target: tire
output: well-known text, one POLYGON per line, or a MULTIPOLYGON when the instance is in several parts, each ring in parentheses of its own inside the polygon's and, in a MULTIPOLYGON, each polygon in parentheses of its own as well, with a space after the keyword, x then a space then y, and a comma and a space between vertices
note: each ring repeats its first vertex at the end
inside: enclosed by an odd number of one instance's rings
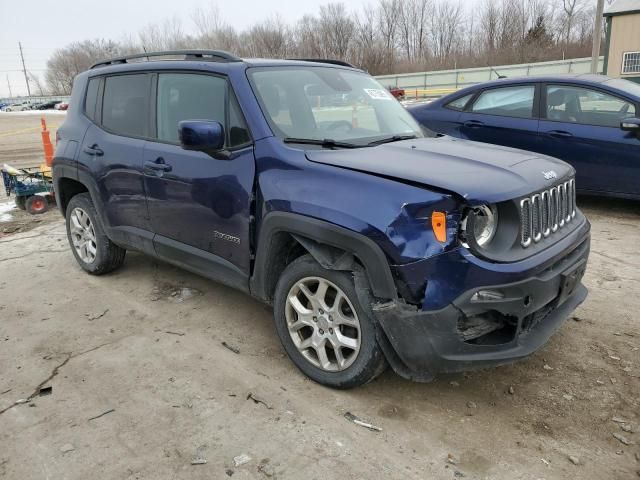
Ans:
POLYGON ((80 193, 71 198, 66 210, 66 225, 68 241, 74 256, 81 267, 90 274, 97 275, 105 274, 117 269, 123 264, 125 258, 126 250, 114 244, 106 235, 91 199, 89 193, 80 193))
POLYGON ((26 211, 31 214, 34 215, 45 213, 49 208, 47 199, 43 196, 39 195, 34 195, 27 198, 25 204, 26 211))
POLYGON ((22 196, 16 196, 15 199, 15 203, 18 209, 22 210, 26 210, 26 197, 22 196))
POLYGON ((309 255, 303 255, 287 266, 277 283, 274 300, 274 319, 277 332, 285 350, 293 362, 303 373, 316 382, 336 389, 347 389, 363 385, 373 380, 384 371, 387 365, 385 357, 376 339, 376 323, 358 301, 352 273, 324 269, 309 255), (332 297, 337 298, 338 288, 344 296, 339 302, 332 301, 332 297), (320 291, 321 282, 328 287, 323 297, 320 291), (358 344, 358 348, 348 347, 334 347, 346 344, 358 344), (298 298, 297 309, 289 299, 298 298), (301 307, 310 314, 298 312, 301 307), (307 346, 313 341, 318 342, 313 346, 307 346), (316 299, 312 301, 305 291, 316 299), (313 292, 315 281, 318 285, 313 292), (322 350, 326 351, 321 359, 322 350), (299 285, 307 286, 304 290, 299 285), (319 310, 318 305, 325 305, 319 310), (318 304, 320 298, 325 300, 318 304), (323 343, 325 347, 318 348, 323 343))

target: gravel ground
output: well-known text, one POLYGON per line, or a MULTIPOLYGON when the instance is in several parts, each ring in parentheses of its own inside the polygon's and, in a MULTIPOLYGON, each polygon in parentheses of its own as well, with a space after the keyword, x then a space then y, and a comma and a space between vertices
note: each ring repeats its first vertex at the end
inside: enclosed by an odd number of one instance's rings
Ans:
MULTIPOLYGON (((345 392, 326 389, 304 378, 285 356, 273 329, 270 309, 236 291, 135 253, 129 253, 122 269, 104 277, 87 276, 77 266, 69 250, 61 217, 54 211, 38 217, 19 217, 21 229, 0 236, 0 478, 198 479, 238 478, 323 479, 377 478, 394 479, 631 479, 640 476, 640 252, 640 203, 580 198, 579 203, 593 224, 592 252, 585 282, 590 291, 588 299, 540 352, 521 362, 498 368, 442 377, 429 384, 409 383, 389 371, 367 387, 345 392), (377 432, 358 426, 343 417, 347 411, 383 429, 377 432)), ((0 137, 0 163, 5 162, 12 147, 5 136, 0 137)), ((0 117, 0 132, 27 127, 7 126, 0 117)))

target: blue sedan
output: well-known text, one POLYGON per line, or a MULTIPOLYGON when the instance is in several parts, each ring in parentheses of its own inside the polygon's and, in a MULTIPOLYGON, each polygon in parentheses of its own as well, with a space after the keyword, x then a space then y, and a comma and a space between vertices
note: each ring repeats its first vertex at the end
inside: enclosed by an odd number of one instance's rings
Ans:
POLYGON ((422 125, 435 132, 462 138, 523 149, 557 157, 573 165, 576 170, 576 185, 580 193, 640 199, 640 84, 599 75, 584 74, 502 79, 472 86, 427 104, 409 107, 409 111, 422 125))

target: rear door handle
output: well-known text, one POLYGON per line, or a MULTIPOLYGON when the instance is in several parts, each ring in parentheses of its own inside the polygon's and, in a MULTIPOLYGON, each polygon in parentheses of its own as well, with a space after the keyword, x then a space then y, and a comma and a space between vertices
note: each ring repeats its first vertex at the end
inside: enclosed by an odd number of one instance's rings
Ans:
POLYGON ((94 145, 84 147, 83 151, 88 154, 91 155, 97 156, 101 156, 104 154, 103 150, 99 148, 98 144, 92 144, 94 145))
POLYGON ((150 169, 158 171, 169 172, 173 169, 171 165, 165 163, 163 157, 159 157, 154 161, 144 161, 144 167, 150 169))
POLYGON ((484 123, 480 121, 476 120, 470 120, 465 122, 464 121, 464 126, 470 128, 478 128, 484 126, 484 123))
POLYGON ((561 130, 554 130, 547 132, 547 136, 548 135, 555 138, 570 138, 574 135, 569 132, 561 130))

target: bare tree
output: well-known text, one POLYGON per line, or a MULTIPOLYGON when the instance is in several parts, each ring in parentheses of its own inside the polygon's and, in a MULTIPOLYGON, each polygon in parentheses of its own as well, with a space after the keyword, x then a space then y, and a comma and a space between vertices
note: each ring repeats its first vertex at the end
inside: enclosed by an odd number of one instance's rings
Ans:
POLYGON ((433 55, 437 65, 442 66, 453 65, 453 61, 452 54, 461 30, 462 20, 462 7, 461 3, 454 3, 444 0, 439 0, 435 7, 434 13, 431 17, 431 47, 433 55))
POLYGON ((345 5, 341 3, 330 3, 320 7, 318 26, 320 30, 320 39, 322 43, 323 54, 328 58, 346 59, 352 37, 354 25, 346 10, 345 5))
POLYGON ((75 42, 61 49, 56 50, 47 62, 47 69, 45 77, 49 89, 52 94, 69 94, 75 77, 79 73, 87 69, 94 63, 102 59, 115 56, 119 53, 120 49, 114 41, 97 39, 95 40, 87 40, 80 42, 75 42))
POLYGON ((125 53, 186 48, 207 48, 229 50, 240 55, 269 57, 330 58, 347 60, 376 74, 394 72, 408 72, 442 68, 503 64, 589 55, 593 28, 593 8, 587 6, 587 0, 484 0, 472 9, 458 0, 379 0, 375 3, 350 13, 344 3, 328 3, 320 6, 316 13, 306 15, 291 25, 276 15, 239 32, 223 18, 222 10, 214 2, 194 11, 189 26, 185 28, 178 17, 149 25, 117 42, 101 40, 77 42, 55 52, 49 61, 46 76, 47 89, 56 93, 68 93, 74 76, 99 58, 125 53))
POLYGON ((399 42, 406 59, 410 62, 425 58, 428 54, 427 43, 428 19, 434 15, 434 5, 432 0, 406 0, 400 11, 398 22, 399 38, 399 42))
POLYGON ((571 38, 573 28, 576 17, 579 14, 583 7, 583 0, 563 0, 562 4, 564 12, 563 26, 564 36, 564 41, 565 49, 568 44, 571 38))
POLYGON ((354 20, 354 26, 353 47, 350 59, 353 63, 365 69, 370 73, 374 74, 385 73, 385 67, 389 62, 390 58, 387 58, 386 51, 378 31, 377 24, 376 12, 374 7, 366 6, 361 15, 355 15, 354 20))
POLYGON ((175 16, 158 24, 149 24, 139 32, 138 37, 139 49, 146 51, 158 51, 179 49, 187 47, 190 39, 185 36, 183 29, 181 20, 175 16))
POLYGON ((239 49, 239 36, 235 29, 226 22, 222 16, 217 4, 212 3, 206 8, 197 8, 191 17, 196 29, 196 34, 195 43, 202 48, 236 51, 239 49))
POLYGON ((379 27, 385 47, 388 51, 392 51, 394 48, 396 40, 399 14, 401 8, 401 4, 399 0, 380 0, 378 7, 378 19, 379 27))
POLYGON ((28 72, 29 81, 35 86, 35 90, 39 96, 43 96, 47 94, 47 90, 39 77, 31 72, 28 72))
POLYGON ((319 35, 318 19, 312 15, 304 15, 297 23, 294 30, 294 37, 297 48, 297 54, 302 58, 320 58, 322 54, 319 35))
POLYGON ((259 24, 254 26, 247 32, 241 36, 241 44, 243 45, 241 53, 253 57, 285 58, 289 56, 291 49, 290 35, 289 28, 279 16, 275 16, 259 24))
POLYGON ((484 50, 489 58, 487 60, 490 62, 498 46, 500 14, 500 12, 495 0, 485 0, 480 12, 480 22, 479 37, 484 46, 484 50))

